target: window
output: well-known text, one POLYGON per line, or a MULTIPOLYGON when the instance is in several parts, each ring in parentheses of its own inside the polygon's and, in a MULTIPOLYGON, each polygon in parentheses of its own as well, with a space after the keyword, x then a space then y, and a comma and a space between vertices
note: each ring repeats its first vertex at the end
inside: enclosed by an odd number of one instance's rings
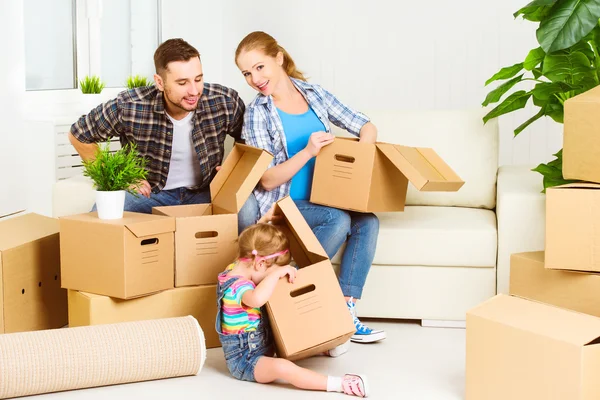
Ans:
POLYGON ((123 87, 129 75, 141 75, 151 79, 154 72, 153 54, 160 41, 160 0, 55 0, 51 2, 44 0, 24 0, 24 13, 26 68, 26 90, 67 89, 78 88, 78 81, 89 75, 98 75, 108 87, 123 87))

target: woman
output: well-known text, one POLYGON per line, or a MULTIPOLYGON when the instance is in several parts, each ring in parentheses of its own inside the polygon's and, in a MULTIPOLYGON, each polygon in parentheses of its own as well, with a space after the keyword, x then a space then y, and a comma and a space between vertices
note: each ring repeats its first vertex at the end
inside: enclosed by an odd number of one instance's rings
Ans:
POLYGON ((351 340, 364 343, 385 339, 385 331, 371 329, 360 322, 356 316, 355 303, 361 296, 368 272, 373 261, 379 227, 378 218, 372 214, 351 212, 309 203, 315 159, 321 148, 333 142, 334 137, 330 132, 329 121, 359 137, 361 142, 372 143, 376 142, 377 130, 366 116, 351 109, 318 85, 308 83, 284 48, 278 45, 274 38, 263 32, 253 32, 245 37, 239 44, 235 54, 236 63, 249 85, 259 93, 246 109, 242 134, 247 144, 268 150, 274 155, 274 160, 261 179, 260 184, 255 191, 261 214, 267 213, 273 203, 286 196, 290 195, 331 259, 347 239, 347 246, 342 257, 339 279, 340 285, 350 311, 353 315, 356 331, 351 340))

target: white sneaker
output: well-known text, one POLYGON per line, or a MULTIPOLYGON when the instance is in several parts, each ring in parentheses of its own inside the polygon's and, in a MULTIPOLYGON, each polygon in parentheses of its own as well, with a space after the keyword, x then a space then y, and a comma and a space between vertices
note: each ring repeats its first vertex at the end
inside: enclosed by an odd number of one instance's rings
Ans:
POLYGON ((348 341, 326 352, 327 355, 331 357, 338 357, 342 355, 348 351, 350 343, 350 339, 348 341))

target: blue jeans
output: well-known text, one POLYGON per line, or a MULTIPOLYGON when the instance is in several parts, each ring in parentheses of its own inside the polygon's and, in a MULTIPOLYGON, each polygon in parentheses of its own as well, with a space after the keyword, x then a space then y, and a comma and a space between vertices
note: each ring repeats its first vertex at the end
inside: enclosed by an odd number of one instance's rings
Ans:
MULTIPOLYGON (((151 213, 153 207, 211 203, 210 189, 198 190, 192 190, 185 188, 178 188, 169 190, 163 190, 157 193, 151 193, 150 198, 140 195, 137 197, 126 191, 124 210, 133 212, 144 213, 151 213)), ((238 214, 238 230, 240 232, 248 226, 253 225, 258 220, 259 208, 255 197, 252 193, 238 214)), ((91 211, 96 211, 95 203, 91 211)))
POLYGON ((311 203, 306 200, 298 200, 294 202, 331 260, 347 239, 347 245, 342 256, 339 277, 339 282, 344 296, 360 299, 366 279, 374 258, 379 230, 379 219, 373 214, 347 211, 311 203))

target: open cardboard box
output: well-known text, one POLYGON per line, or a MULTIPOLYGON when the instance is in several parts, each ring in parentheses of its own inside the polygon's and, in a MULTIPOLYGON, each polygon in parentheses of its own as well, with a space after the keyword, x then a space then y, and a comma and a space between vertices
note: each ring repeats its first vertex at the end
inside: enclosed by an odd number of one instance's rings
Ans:
POLYGON ((466 329, 466 400, 524 400, 547 399, 592 400, 600 397, 600 318, 517 297, 499 294, 467 312, 466 329))
POLYGON ((600 184, 586 183, 574 183, 548 188, 546 192, 546 227, 545 250, 545 268, 558 269, 600 272, 600 211, 600 184))
POLYGON ((217 312, 216 285, 207 285, 172 289, 151 295, 128 300, 124 300, 72 290, 68 290, 68 311, 69 327, 84 326, 163 318, 180 317, 190 315, 197 319, 202 329, 205 339, 207 348, 220 347, 219 337, 215 329, 215 323, 217 312))
POLYGON ((174 218, 148 214, 125 212, 122 219, 102 220, 97 217, 97 212, 60 217, 60 246, 62 281, 62 288, 82 291, 124 299, 133 298, 173 288, 174 266, 174 238, 175 222, 174 218))
POLYGON ((59 221, 55 219, 31 213, 7 218, 0 217, 0 333, 9 333, 58 328, 67 325, 67 291, 61 288, 59 230, 59 221))
POLYGON ((409 180, 419 191, 457 191, 465 184, 456 173, 430 148, 419 148, 382 143, 372 144, 359 143, 357 139, 343 138, 336 138, 333 143, 322 148, 316 159, 310 202, 353 211, 368 212, 404 211, 404 208, 409 180))
POLYGON ((562 169, 564 178, 600 183, 600 127, 600 87, 595 87, 583 93, 569 99, 564 104, 563 163, 562 169))
POLYGON ((157 207, 153 207, 153 214, 175 217, 176 222, 175 237, 175 287, 198 285, 216 284, 218 273, 223 271, 227 265, 233 261, 236 255, 236 242, 238 235, 238 221, 237 214, 243 206, 274 157, 266 151, 246 145, 236 144, 226 159, 210 185, 212 203, 208 204, 157 207))
POLYGON ((291 360, 301 359, 324 352, 346 342, 356 331, 333 268, 324 250, 290 197, 277 201, 275 215, 283 216, 283 221, 278 225, 290 239, 290 252, 299 269, 293 284, 286 279, 280 280, 266 305, 275 341, 278 356, 291 360), (306 327, 317 327, 312 329, 306 327))

